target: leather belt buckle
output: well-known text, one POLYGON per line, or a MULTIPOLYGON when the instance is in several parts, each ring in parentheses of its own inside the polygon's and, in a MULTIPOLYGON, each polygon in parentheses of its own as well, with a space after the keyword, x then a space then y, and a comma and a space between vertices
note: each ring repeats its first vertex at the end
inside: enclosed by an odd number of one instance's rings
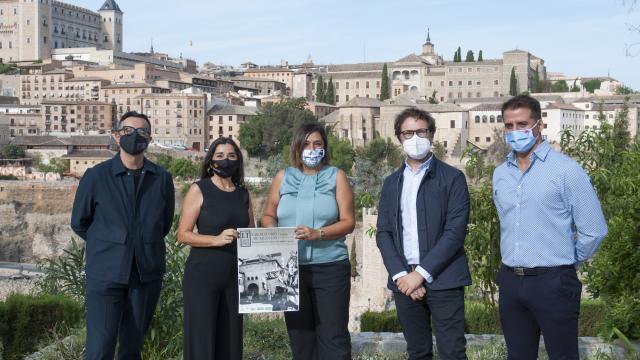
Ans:
POLYGON ((518 276, 525 276, 525 268, 521 267, 515 267, 513 268, 512 268, 514 273, 518 276))

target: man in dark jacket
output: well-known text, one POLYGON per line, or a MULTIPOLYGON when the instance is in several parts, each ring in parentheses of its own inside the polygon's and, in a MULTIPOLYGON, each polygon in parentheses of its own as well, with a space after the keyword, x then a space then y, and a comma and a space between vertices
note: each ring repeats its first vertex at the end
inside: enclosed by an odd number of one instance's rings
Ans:
POLYGON ((162 277, 166 267, 164 238, 171 228, 174 210, 174 189, 171 174, 144 158, 144 152, 151 138, 151 125, 146 115, 133 112, 123 114, 119 124, 119 130, 113 135, 121 151, 114 157, 87 170, 79 183, 72 212, 71 227, 86 243, 86 298, 87 314, 86 359, 113 359, 117 340, 119 344, 118 359, 140 359, 144 336, 152 318, 160 293, 162 277))
POLYGON ((442 359, 466 359, 466 341, 464 335, 464 286, 472 284, 463 247, 469 215, 469 195, 464 173, 435 158, 431 152, 431 146, 436 128, 434 119, 427 112, 411 107, 399 114, 395 120, 394 129, 407 157, 404 165, 385 180, 380 198, 377 226, 377 243, 389 276, 388 288, 393 291, 398 315, 407 344, 410 360, 432 359, 432 341, 431 320, 433 321, 439 354, 442 359))

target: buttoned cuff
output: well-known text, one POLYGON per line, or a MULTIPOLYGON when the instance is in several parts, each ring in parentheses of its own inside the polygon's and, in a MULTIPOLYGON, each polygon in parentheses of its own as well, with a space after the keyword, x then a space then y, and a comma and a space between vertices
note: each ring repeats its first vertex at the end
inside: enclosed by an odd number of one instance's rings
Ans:
POLYGON ((392 281, 394 281, 395 282, 398 278, 408 275, 408 273, 406 271, 402 271, 396 274, 392 277, 392 281))
POLYGON ((433 282, 433 278, 432 277, 425 269, 420 266, 417 266, 415 270, 416 271, 428 282, 426 283, 431 283, 433 282))

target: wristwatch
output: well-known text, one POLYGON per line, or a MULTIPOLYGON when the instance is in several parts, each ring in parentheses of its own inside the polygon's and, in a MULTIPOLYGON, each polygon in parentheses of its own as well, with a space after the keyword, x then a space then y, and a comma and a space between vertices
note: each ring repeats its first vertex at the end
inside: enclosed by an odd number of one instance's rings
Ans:
POLYGON ((319 232, 320 233, 319 240, 323 240, 325 233, 324 235, 324 230, 322 229, 320 229, 319 232))

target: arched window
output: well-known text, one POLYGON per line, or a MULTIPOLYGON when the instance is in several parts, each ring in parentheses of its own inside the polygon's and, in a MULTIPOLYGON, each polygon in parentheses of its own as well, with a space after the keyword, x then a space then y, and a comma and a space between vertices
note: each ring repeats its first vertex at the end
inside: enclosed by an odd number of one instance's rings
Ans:
POLYGON ((412 72, 411 70, 411 79, 417 79, 418 77, 418 72, 417 70, 413 70, 412 72))
POLYGON ((502 123, 503 122, 503 118, 502 115, 498 115, 497 117, 497 121, 498 123, 502 123))
POLYGON ((397 80, 399 79, 401 74, 400 71, 394 71, 392 77, 393 80, 397 80))
POLYGON ((410 79, 410 75, 409 71, 405 70, 402 73, 405 80, 409 80, 410 79))
POLYGON ((482 123, 487 123, 487 117, 488 116, 484 115, 482 117, 482 123))
POLYGON ((475 123, 480 123, 480 117, 481 116, 477 115, 475 117, 475 123))
POLYGON ((495 121, 495 117, 496 116, 492 115, 490 117, 490 123, 494 123, 495 121))

